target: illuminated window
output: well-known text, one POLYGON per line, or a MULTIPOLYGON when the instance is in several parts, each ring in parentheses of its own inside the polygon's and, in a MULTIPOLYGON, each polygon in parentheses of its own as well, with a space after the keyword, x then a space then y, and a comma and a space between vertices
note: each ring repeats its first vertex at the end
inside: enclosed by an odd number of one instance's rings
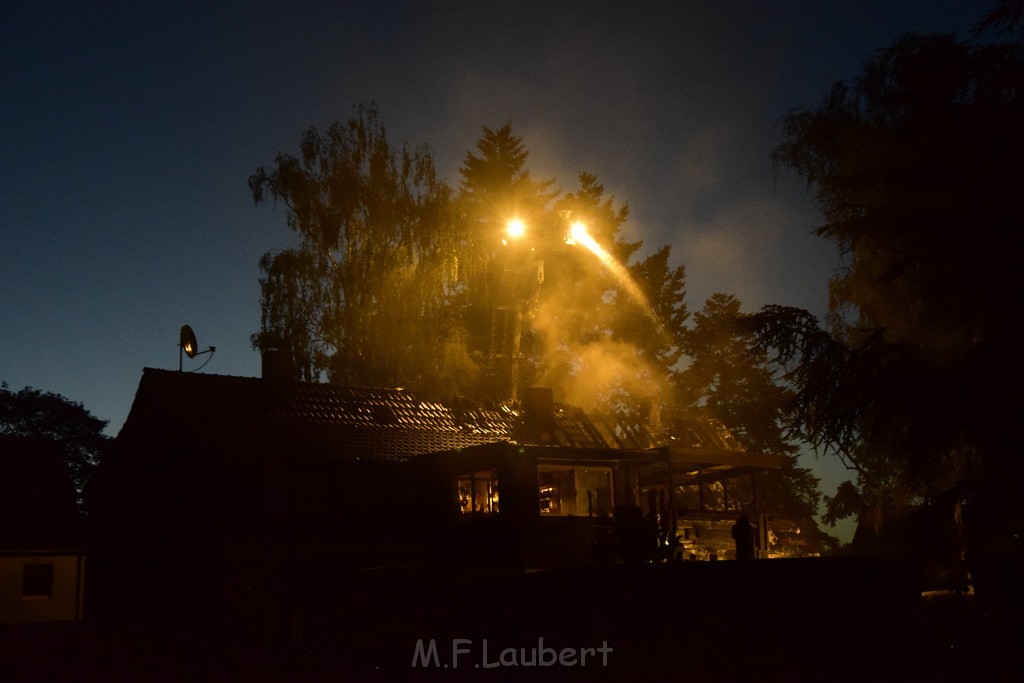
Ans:
POLYGON ((22 599, 34 600, 47 599, 52 598, 53 588, 53 573, 54 565, 50 563, 32 563, 23 565, 23 580, 22 599))
POLYGON ((540 514, 547 515, 611 516, 613 507, 612 484, 612 473, 610 468, 592 467, 577 467, 542 465, 538 468, 538 477, 540 504, 540 514))
POLYGON ((457 483, 459 514, 465 517, 493 515, 499 513, 499 490, 496 470, 489 470, 458 476, 457 483))

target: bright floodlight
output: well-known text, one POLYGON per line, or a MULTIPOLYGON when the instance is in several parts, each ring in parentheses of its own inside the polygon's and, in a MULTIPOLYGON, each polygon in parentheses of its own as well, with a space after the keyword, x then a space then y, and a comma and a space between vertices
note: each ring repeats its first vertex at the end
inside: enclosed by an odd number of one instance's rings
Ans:
POLYGON ((587 229, 585 224, 581 222, 574 222, 570 228, 570 236, 574 242, 586 242, 588 237, 587 229))
POLYGON ((507 224, 507 234, 512 238, 520 238, 525 232, 525 225, 521 219, 510 219, 507 224))

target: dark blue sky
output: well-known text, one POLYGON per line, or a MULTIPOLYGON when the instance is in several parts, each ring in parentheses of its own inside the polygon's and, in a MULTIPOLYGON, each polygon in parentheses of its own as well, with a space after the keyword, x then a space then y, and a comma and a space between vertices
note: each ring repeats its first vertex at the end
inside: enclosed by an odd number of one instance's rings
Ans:
MULTIPOLYGON (((253 206, 245 179, 279 151, 294 151, 303 130, 349 117, 353 104, 376 100, 392 140, 431 145, 441 173, 456 183, 460 161, 486 127, 510 122, 529 148, 532 174, 570 188, 578 171, 594 171, 618 201, 631 205, 628 237, 645 239, 645 253, 670 242, 676 261, 686 263, 691 310, 715 291, 733 292, 752 310, 771 302, 824 311, 827 279, 840 263, 833 247, 810 234, 820 217, 796 176, 774 177, 769 155, 779 138, 778 121, 791 107, 815 105, 833 81, 856 76, 869 53, 905 32, 966 32, 992 3, 966 0, 813 2, 195 2, 16 2, 6 2, 0 25, 0 359, 0 378, 16 389, 28 385, 81 401, 116 434, 127 414, 143 367, 176 368, 178 328, 189 322, 203 347, 218 346, 207 373, 258 375, 259 359, 248 338, 259 327, 258 260, 262 252, 290 244, 282 210, 253 206)), ((815 465, 830 483, 842 474, 825 462, 815 465)))

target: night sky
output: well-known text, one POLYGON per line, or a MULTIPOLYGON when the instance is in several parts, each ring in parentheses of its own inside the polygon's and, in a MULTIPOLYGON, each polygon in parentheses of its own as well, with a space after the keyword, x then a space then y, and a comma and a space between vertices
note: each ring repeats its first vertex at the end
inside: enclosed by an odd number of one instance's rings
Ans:
MULTIPOLYGON (((485 127, 510 122, 529 150, 532 175, 570 189, 579 170, 594 172, 616 200, 632 207, 625 237, 644 240, 644 255, 667 243, 687 269, 688 305, 695 311, 716 290, 736 294, 750 311, 772 302, 825 312, 827 280, 840 263, 833 246, 810 233, 821 217, 797 175, 773 172, 769 153, 780 140, 779 120, 793 107, 816 105, 833 81, 856 76, 871 52, 907 32, 966 32, 989 10, 991 2, 956 0, 821 2, 506 2, 66 2, 6 2, 0 23, 0 330, 0 377, 15 390, 27 385, 80 401, 116 435, 127 415, 143 367, 177 368, 179 326, 190 323, 202 348, 218 347, 204 373, 258 376, 260 359, 248 340, 259 325, 258 259, 263 252, 292 244, 282 208, 254 207, 245 180, 279 151, 295 152, 305 129, 347 119, 356 103, 376 101, 392 142, 430 145, 441 174, 457 187, 458 167, 485 127)), ((834 464, 809 458, 831 493, 843 472, 834 464)))

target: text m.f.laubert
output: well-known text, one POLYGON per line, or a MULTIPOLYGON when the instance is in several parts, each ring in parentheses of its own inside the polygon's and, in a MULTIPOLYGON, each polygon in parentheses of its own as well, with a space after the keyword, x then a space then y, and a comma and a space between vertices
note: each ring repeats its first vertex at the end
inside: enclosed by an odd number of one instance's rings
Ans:
POLYGON ((422 638, 416 642, 411 667, 459 668, 460 664, 465 667, 471 664, 476 668, 519 667, 545 667, 608 666, 608 655, 614 651, 604 640, 599 647, 566 648, 556 649, 544 645, 544 637, 539 637, 536 647, 508 647, 501 649, 490 647, 487 638, 480 641, 480 657, 467 661, 466 657, 472 657, 474 650, 472 639, 452 639, 450 662, 441 662, 436 639, 430 639, 425 643, 422 638))

